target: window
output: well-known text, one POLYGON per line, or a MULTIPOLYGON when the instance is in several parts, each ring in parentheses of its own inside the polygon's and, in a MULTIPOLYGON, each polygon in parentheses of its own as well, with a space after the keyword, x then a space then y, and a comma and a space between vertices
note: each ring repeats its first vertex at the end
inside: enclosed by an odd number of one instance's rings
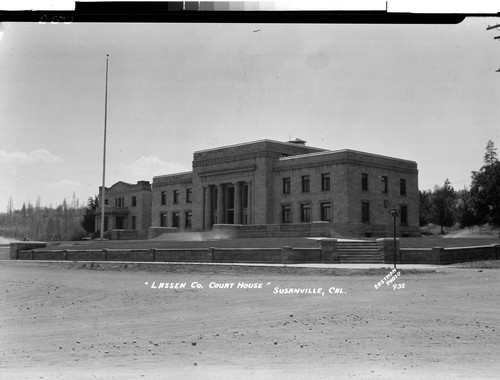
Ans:
POLYGON ((287 178, 283 178, 283 194, 290 194, 291 192, 291 182, 290 177, 285 177, 287 178))
POLYGON ((104 201, 105 205, 109 205, 109 200, 107 199, 105 199, 105 203, 104 201))
POLYGON ((400 195, 402 196, 406 196, 406 179, 400 179, 400 195))
POLYGON ((407 225, 408 223, 408 208, 406 205, 402 205, 401 207, 400 205, 400 221, 401 225, 407 225))
POLYGON ((368 174, 366 173, 362 173, 361 183, 361 187, 363 191, 368 191, 368 174))
POLYGON ((167 193, 166 191, 162 191, 161 194, 161 205, 166 205, 167 193))
POLYGON ((386 176, 381 176, 382 188, 382 193, 388 193, 388 177, 386 176))
POLYGON ((282 223, 291 223, 292 221, 292 210, 291 205, 287 204, 288 205, 282 205, 281 207, 282 223))
POLYGON ((160 226, 163 227, 167 227, 167 214, 165 213, 161 213, 160 216, 160 226))
POLYGON ((131 203, 132 207, 136 207, 137 205, 137 198, 136 196, 132 196, 132 200, 131 203))
POLYGON ((191 188, 187 188, 186 191, 186 201, 187 203, 191 203, 192 201, 192 190, 191 188))
POLYGON ((369 202, 362 202, 362 222, 365 223, 369 223, 370 221, 370 211, 369 202))
POLYGON ((322 191, 326 191, 330 190, 330 174, 328 173, 323 173, 321 176, 321 187, 322 191))
POLYGON ((185 228, 191 228, 192 226, 192 212, 190 211, 186 211, 185 216, 185 228))
POLYGON ((308 176, 302 176, 302 192, 310 192, 310 176, 306 175, 308 176))
POLYGON ((321 202, 320 205, 320 217, 321 221, 326 221, 331 222, 332 220, 332 207, 331 202, 321 202))
POLYGON ((172 215, 172 227, 179 227, 179 220, 180 220, 179 216, 179 212, 173 212, 172 215))
POLYGON ((173 193, 173 204, 178 204, 179 202, 179 190, 174 190, 173 193))
POLYGON ((301 204, 300 206, 300 210, 301 222, 303 223, 307 223, 311 221, 311 206, 308 202, 307 204, 301 204))
POLYGON ((120 198, 115 198, 115 207, 119 208, 124 207, 124 198, 122 197, 120 198))
POLYGON ((131 221, 131 229, 134 230, 136 229, 136 216, 132 216, 131 221))

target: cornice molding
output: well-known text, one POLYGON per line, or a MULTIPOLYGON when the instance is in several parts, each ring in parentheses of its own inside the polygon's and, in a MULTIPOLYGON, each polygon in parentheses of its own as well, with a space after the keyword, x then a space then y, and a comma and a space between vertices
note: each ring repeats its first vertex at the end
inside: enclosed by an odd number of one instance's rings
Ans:
POLYGON ((273 172, 278 172, 288 170, 295 170, 319 167, 321 166, 342 165, 352 165, 359 166, 370 167, 393 171, 399 171, 406 172, 414 174, 418 174, 418 169, 410 168, 407 166, 399 166, 379 163, 369 162, 362 160, 358 160, 350 158, 343 158, 339 159, 313 162, 292 163, 292 161, 280 161, 274 165, 273 172))
POLYGON ((219 170, 210 171, 202 172, 198 173, 198 176, 203 177, 218 175, 222 175, 227 174, 254 171, 256 170, 256 165, 249 165, 251 166, 247 166, 238 168, 231 168, 219 170))

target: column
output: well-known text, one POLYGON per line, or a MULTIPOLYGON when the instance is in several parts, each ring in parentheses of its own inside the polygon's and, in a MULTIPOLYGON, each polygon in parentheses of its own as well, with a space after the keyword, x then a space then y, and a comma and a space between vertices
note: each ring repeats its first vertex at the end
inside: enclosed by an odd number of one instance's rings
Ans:
POLYGON ((248 224, 254 224, 253 209, 253 191, 252 186, 253 182, 249 180, 248 185, 248 206, 247 210, 248 218, 248 224))
POLYGON ((241 189, 242 187, 240 182, 236 182, 234 186, 234 192, 235 190, 234 199, 234 224, 240 224, 242 223, 241 216, 241 189))
POLYGON ((217 223, 219 224, 223 224, 224 222, 224 192, 224 187, 223 183, 218 185, 217 200, 217 223))
POLYGON ((209 231, 212 227, 212 211, 213 213, 212 206, 212 186, 207 186, 205 189, 205 229, 209 231))

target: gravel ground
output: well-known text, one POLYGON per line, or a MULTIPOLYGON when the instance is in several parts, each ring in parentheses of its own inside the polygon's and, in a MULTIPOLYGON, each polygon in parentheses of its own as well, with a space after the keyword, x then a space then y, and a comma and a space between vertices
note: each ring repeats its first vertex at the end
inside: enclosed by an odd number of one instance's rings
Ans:
POLYGON ((20 378, 67 379, 89 378, 110 379, 138 378, 185 379, 402 379, 496 379, 500 368, 498 361, 500 300, 500 273, 499 269, 455 268, 448 267, 433 273, 404 273, 389 286, 374 287, 386 276, 376 271, 353 275, 289 275, 253 272, 174 272, 116 271, 60 268, 56 266, 0 263, 0 378, 20 378), (187 284, 183 289, 161 288, 159 284, 187 284), (312 292, 303 294, 279 294, 290 290, 312 292), (258 288, 238 288, 238 283, 251 284, 258 288), (214 284, 235 284, 228 288, 213 288, 214 284))

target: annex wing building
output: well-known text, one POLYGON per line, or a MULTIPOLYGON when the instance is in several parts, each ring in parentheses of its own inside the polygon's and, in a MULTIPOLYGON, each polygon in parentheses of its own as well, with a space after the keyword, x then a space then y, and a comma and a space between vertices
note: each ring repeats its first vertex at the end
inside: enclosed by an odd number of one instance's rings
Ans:
POLYGON ((371 237, 392 235, 394 220, 389 211, 395 209, 399 210, 398 231, 399 236, 419 236, 418 183, 417 162, 345 149, 333 151, 307 146, 302 139, 285 142, 262 140, 194 152, 192 172, 159 175, 153 178, 152 185, 148 188, 150 182, 140 181, 135 186, 120 182, 106 189, 106 199, 110 212, 105 211, 109 229, 130 230, 149 229, 150 237, 166 231, 210 231, 216 226, 232 226, 252 237, 252 231, 277 231, 299 234, 313 230, 307 226, 318 225, 331 236, 348 236, 371 237))

